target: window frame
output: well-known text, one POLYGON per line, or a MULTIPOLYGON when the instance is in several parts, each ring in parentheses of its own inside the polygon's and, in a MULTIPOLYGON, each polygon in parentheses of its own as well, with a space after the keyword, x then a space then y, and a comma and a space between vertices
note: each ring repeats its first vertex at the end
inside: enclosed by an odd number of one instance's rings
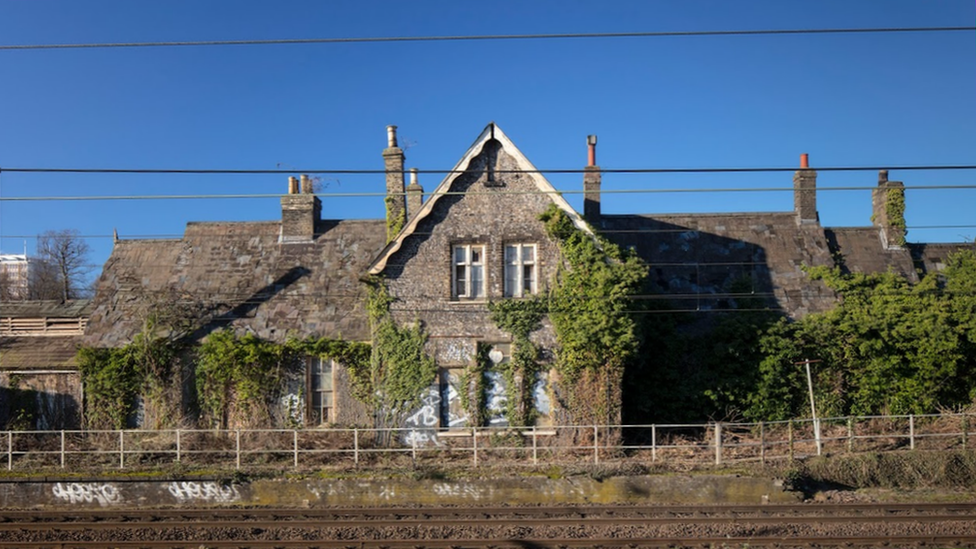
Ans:
POLYGON ((306 361, 308 374, 307 378, 308 396, 307 406, 309 422, 317 426, 335 423, 335 398, 336 394, 335 385, 335 379, 336 363, 334 359, 315 356, 309 356, 306 361), (317 378, 322 375, 322 369, 323 365, 328 365, 330 382, 328 391, 318 390, 317 378), (321 395, 330 394, 329 406, 324 406, 324 400, 321 395), (316 406, 316 396, 320 405, 316 406), (326 413, 322 414, 324 409, 326 413))
POLYGON ((518 242, 506 243, 503 247, 502 261, 503 265, 503 297, 508 298, 521 298, 538 293, 539 265, 538 253, 540 248, 536 243, 518 242), (525 286, 526 280, 525 273, 525 267, 531 267, 530 289, 526 293, 525 286), (516 270, 516 275, 514 280, 515 288, 511 287, 508 269, 513 266, 516 270), (527 262, 524 258, 524 251, 527 247, 532 249, 532 259, 527 262), (509 262, 509 251, 513 247, 515 251, 515 262, 509 262))
POLYGON ((486 289, 487 257, 487 248, 485 244, 471 243, 459 243, 451 245, 451 296, 453 300, 482 301, 487 299, 486 289), (480 276, 477 293, 471 292, 475 288, 473 277, 476 267, 480 267, 480 276), (463 269, 464 292, 459 292, 459 283, 462 279, 459 275, 459 269, 463 269), (480 261, 474 262, 474 250, 480 252, 480 261), (464 250, 464 258, 460 262, 458 258, 458 250, 464 250))

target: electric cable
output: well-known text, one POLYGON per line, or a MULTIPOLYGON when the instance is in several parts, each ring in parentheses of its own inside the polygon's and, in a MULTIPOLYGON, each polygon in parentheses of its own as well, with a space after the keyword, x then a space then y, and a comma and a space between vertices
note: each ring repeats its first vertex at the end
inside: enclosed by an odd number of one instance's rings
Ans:
POLYGON ((419 36, 356 37, 273 39, 133 42, 105 43, 41 44, 22 44, 0 45, 0 50, 98 49, 113 48, 195 47, 257 45, 345 44, 403 42, 446 42, 469 41, 520 40, 584 39, 652 38, 677 37, 817 35, 846 34, 925 33, 966 32, 976 30, 974 26, 933 26, 925 27, 820 28, 816 29, 777 29, 677 31, 616 32, 594 33, 553 33, 419 36))

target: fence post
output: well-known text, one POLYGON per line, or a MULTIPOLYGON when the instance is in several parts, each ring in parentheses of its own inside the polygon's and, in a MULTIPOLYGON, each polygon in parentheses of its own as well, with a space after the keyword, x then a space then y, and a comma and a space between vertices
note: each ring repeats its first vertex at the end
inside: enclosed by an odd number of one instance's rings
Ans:
POLYGON ((766 461, 765 434, 764 429, 764 424, 762 421, 759 423, 760 435, 760 444, 761 442, 760 456, 761 464, 765 467, 766 461))
POLYGON ((913 414, 909 416, 909 429, 910 447, 911 451, 915 449, 915 427, 914 416, 913 414))
POLYGON ((119 429, 119 445, 120 451, 119 449, 120 456, 119 454, 120 459, 119 468, 124 470, 124 455, 125 451, 124 442, 124 430, 119 429))
POLYGON ((533 424, 532 430, 532 434, 533 456, 533 465, 537 465, 538 462, 537 457, 537 427, 533 424))
POLYGON ((7 443, 8 465, 8 471, 12 469, 12 447, 13 449, 12 440, 12 432, 7 430, 7 443))
POLYGON ((848 453, 853 453, 854 437, 854 424, 852 416, 848 416, 847 420, 848 438, 847 445, 848 453))
POLYGON ((473 452, 474 466, 477 467, 478 465, 478 436, 476 428, 472 428, 473 446, 473 452))
POLYGON ((65 467, 65 431, 61 429, 60 434, 60 467, 63 468, 65 467))
POLYGON ((181 430, 177 428, 176 433, 176 459, 177 463, 181 463, 181 430))
POLYGON ((293 438, 294 460, 294 467, 297 471, 298 467, 299 452, 298 441, 298 433, 297 429, 293 429, 293 438))
POLYGON ((962 449, 965 450, 967 449, 968 435, 968 415, 964 413, 962 423, 962 449))
POLYGON ((715 445, 715 465, 721 465, 722 461, 722 440, 721 423, 716 421, 714 429, 715 445))
POLYGON ((354 462, 356 466, 358 466, 359 460, 359 441, 358 428, 354 428, 354 462))
POLYGON ((791 418, 788 423, 788 456, 791 463, 794 459, 794 436, 793 421, 791 418))
POLYGON ((594 463, 597 464, 599 463, 599 448, 598 429, 598 425, 593 425, 594 433, 594 463))
POLYGON ((656 425, 652 424, 651 428, 652 434, 652 462, 656 461, 657 459, 656 429, 656 425))
POLYGON ((241 454, 240 441, 240 429, 235 429, 236 451, 236 469, 240 469, 241 454))

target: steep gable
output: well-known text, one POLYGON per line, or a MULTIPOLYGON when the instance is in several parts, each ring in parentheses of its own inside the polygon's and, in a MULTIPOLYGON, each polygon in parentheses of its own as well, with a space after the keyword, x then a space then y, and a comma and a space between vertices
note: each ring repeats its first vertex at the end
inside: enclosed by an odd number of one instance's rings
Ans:
POLYGON ((462 182, 467 181, 475 174, 485 175, 485 187, 496 188, 503 192, 510 182, 526 178, 530 184, 530 192, 537 192, 546 197, 569 215, 575 225, 586 232, 591 231, 580 216, 496 124, 492 122, 488 124, 452 169, 439 184, 421 208, 370 265, 368 272, 374 275, 383 272, 389 259, 417 229, 437 208, 441 198, 467 192, 460 189, 462 182), (504 168, 500 169, 497 157, 499 150, 507 157, 504 168), (494 161, 487 161, 486 156, 494 156, 494 161), (488 150, 494 146, 498 150, 488 150))

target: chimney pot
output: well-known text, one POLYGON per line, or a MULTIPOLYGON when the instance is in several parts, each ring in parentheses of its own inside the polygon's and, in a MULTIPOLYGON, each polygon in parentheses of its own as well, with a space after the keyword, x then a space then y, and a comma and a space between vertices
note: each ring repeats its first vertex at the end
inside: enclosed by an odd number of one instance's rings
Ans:
POLYGON ((880 170, 878 180, 879 184, 887 183, 888 179, 888 170, 880 170))
POLYGON ((388 143, 388 148, 394 148, 398 147, 396 130, 397 132, 397 125, 387 125, 388 143))
POLYGON ((587 137, 588 151, 588 166, 596 166, 596 153, 597 135, 590 135, 587 137))
POLYGON ((288 194, 298 194, 299 190, 299 186, 297 177, 291 176, 289 179, 288 194))
POLYGON ((808 153, 802 153, 800 156, 800 167, 803 168, 809 168, 809 157, 808 153))
POLYGON ((311 194, 312 192, 311 184, 309 178, 308 174, 301 174, 301 192, 304 194, 311 194))

